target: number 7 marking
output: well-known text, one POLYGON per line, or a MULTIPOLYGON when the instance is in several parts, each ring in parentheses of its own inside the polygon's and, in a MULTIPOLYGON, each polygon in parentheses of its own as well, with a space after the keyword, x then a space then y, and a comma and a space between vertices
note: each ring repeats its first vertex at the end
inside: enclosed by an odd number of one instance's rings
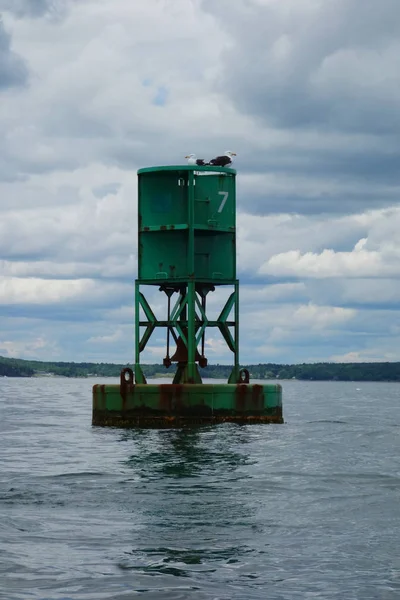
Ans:
POLYGON ((221 203, 218 209, 218 213, 221 213, 223 209, 228 198, 229 192, 220 191, 218 194, 223 196, 222 202, 221 203))

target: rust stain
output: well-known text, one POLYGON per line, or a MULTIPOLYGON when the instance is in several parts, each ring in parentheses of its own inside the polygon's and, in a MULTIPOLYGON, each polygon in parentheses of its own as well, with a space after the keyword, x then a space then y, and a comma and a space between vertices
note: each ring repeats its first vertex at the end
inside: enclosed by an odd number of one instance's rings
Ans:
POLYGON ((262 411, 264 407, 264 401, 263 386, 258 384, 254 384, 253 386, 252 384, 252 389, 251 400, 252 408, 258 410, 258 411, 262 411))
POLYGON ((183 404, 182 399, 183 385, 181 384, 178 384, 174 385, 174 408, 175 410, 179 410, 182 408, 183 404))
POLYGON ((125 411, 127 407, 127 388, 126 384, 122 384, 120 387, 120 394, 122 398, 122 410, 125 411))
POLYGON ((150 227, 148 226, 146 226, 142 229, 147 232, 148 231, 150 231, 150 227))
POLYGON ((106 409, 106 395, 105 386, 103 383, 100 387, 101 399, 102 408, 105 409, 106 409))
POLYGON ((172 402, 171 388, 171 384, 160 384, 159 389, 160 387, 160 397, 159 408, 164 411, 169 412, 171 412, 172 402))
POLYGON ((246 404, 248 385, 246 384, 237 384, 236 386, 235 401, 235 408, 237 412, 244 412, 246 408, 246 404))
POLYGON ((161 225, 160 227, 160 231, 161 230, 163 231, 167 229, 167 226, 165 225, 161 225))
POLYGON ((170 413, 171 417, 173 412, 178 411, 183 407, 182 394, 184 388, 182 384, 160 384, 160 401, 159 405, 160 409, 170 413))

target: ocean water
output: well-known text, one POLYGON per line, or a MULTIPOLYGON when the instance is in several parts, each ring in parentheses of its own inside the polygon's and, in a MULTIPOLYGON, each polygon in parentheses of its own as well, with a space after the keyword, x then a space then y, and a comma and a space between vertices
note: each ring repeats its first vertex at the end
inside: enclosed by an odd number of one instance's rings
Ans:
POLYGON ((187 430, 124 430, 91 427, 91 387, 98 379, 0 379, 0 598, 7 600, 125 600, 130 598, 203 600, 296 599, 400 599, 400 384, 283 381, 285 425, 238 425, 230 424, 187 430))

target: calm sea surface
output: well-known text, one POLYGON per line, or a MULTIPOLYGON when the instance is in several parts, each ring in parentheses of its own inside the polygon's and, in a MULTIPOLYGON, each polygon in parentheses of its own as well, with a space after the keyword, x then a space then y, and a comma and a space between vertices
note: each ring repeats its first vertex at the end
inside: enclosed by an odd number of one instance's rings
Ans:
POLYGON ((361 599, 400 600, 400 384, 283 381, 285 425, 223 425, 191 430, 123 430, 91 427, 91 386, 101 380, 63 379, 1 379, 0 384, 0 599, 83 600, 124 600, 131 598, 200 600, 205 599, 361 599))

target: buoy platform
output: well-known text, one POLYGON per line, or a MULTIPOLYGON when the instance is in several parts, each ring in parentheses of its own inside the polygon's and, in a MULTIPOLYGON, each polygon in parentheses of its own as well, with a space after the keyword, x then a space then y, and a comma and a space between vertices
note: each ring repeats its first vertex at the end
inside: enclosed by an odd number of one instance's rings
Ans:
POLYGON ((260 423, 283 423, 282 408, 282 387, 278 384, 268 384, 264 385, 244 383, 234 384, 135 384, 127 382, 123 371, 120 384, 98 384, 93 386, 93 424, 103 426, 132 427, 181 427, 195 425, 224 423, 229 422, 241 424, 260 423))

